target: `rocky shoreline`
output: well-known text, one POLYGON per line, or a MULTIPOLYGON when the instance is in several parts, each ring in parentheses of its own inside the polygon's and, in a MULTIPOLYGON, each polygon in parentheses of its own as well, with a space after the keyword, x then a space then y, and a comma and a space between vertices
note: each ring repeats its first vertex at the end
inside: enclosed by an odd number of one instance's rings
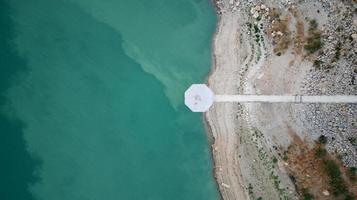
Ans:
MULTIPOLYGON (((250 0, 246 1, 230 0, 214 0, 218 17, 217 26, 212 45, 212 69, 207 79, 208 84, 215 94, 340 94, 357 95, 355 79, 357 71, 356 67, 356 16, 352 13, 356 2, 324 1, 266 1, 250 0), (309 42, 314 39, 313 47, 309 42), (316 51, 316 44, 320 45, 316 51)), ((342 168, 352 168, 357 166, 357 121, 357 105, 332 105, 310 104, 303 105, 283 104, 242 104, 216 103, 204 116, 207 131, 212 137, 212 153, 214 164, 214 174, 223 200, 224 199, 300 199, 306 186, 310 186, 312 195, 326 199, 333 199, 330 186, 313 187, 314 182, 305 183, 295 176, 294 156, 290 151, 291 147, 300 144, 301 148, 313 148, 317 139, 322 136, 327 138, 326 149, 332 157, 339 157, 342 168)), ((351 188, 351 194, 356 194, 356 188, 351 188)))

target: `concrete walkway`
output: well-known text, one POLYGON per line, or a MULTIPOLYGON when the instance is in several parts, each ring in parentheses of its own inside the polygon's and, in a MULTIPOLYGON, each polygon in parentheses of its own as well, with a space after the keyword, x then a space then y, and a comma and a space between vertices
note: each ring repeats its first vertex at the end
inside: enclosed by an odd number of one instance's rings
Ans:
POLYGON ((185 104, 191 111, 196 112, 204 112, 208 111, 211 106, 214 102, 242 102, 240 103, 249 102, 256 102, 279 103, 341 103, 357 103, 357 96, 342 95, 326 96, 312 96, 290 95, 214 95, 211 89, 204 84, 192 84, 185 92, 184 98, 185 104))
POLYGON ((357 96, 338 95, 334 96, 315 96, 287 95, 281 96, 275 95, 215 95, 214 98, 214 102, 260 102, 275 103, 279 102, 284 103, 284 102, 301 103, 357 103, 357 96))

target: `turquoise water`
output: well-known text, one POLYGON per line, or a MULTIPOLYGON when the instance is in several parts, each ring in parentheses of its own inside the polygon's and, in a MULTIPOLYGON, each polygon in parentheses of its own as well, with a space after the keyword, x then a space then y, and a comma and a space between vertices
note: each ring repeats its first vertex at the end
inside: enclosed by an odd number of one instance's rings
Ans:
POLYGON ((189 112, 183 104, 183 92, 191 83, 202 82, 210 68, 210 43, 215 23, 215 15, 209 0, 164 0, 140 1, 108 0, 104 1, 90 0, 0 0, 0 69, 0 109, 0 156, 1 162, 0 199, 72 200, 83 199, 109 200, 114 199, 196 199, 218 199, 218 194, 212 175, 212 166, 208 144, 200 115, 189 112))

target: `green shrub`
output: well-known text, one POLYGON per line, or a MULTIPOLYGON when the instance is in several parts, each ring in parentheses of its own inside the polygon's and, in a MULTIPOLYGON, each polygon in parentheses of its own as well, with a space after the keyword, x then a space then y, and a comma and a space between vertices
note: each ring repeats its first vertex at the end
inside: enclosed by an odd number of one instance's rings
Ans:
POLYGON ((348 174, 349 179, 353 182, 355 182, 357 179, 356 175, 357 177, 357 168, 355 167, 349 167, 348 171, 347 175, 348 174))
POLYGON ((323 61, 319 60, 315 60, 313 63, 313 66, 318 69, 320 69, 322 64, 323 64, 323 61))
POLYGON ((326 156, 327 152, 324 148, 319 147, 317 150, 316 148, 315 155, 317 158, 321 158, 325 156, 326 156))
POLYGON ((341 45, 342 45, 340 41, 336 46, 335 49, 335 56, 334 57, 336 61, 340 59, 341 51, 341 45))
POLYGON ((323 135, 320 135, 318 139, 319 143, 322 144, 326 144, 327 142, 327 137, 323 135))
POLYGON ((255 24, 254 27, 254 33, 259 33, 260 31, 259 27, 257 27, 259 26, 255 24))
POLYGON ((282 158, 284 161, 288 161, 288 159, 289 159, 286 151, 285 151, 282 158))
POLYGON ((254 35, 256 36, 255 42, 256 41, 258 44, 260 40, 260 38, 259 34, 254 35))
POLYGON ((337 164, 332 160, 325 160, 323 164, 324 164, 324 169, 325 171, 328 175, 330 179, 330 186, 332 187, 333 193, 336 197, 337 196, 341 194, 345 194, 347 193, 347 189, 346 185, 341 176, 341 172, 337 164))
POLYGON ((348 195, 343 199, 346 200, 355 200, 355 198, 350 195, 348 195))
POLYGON ((338 26, 336 29, 337 32, 340 32, 344 29, 340 26, 338 26))
POLYGON ((322 41, 321 40, 321 34, 317 32, 316 32, 311 35, 311 36, 307 38, 307 43, 308 44, 304 45, 305 50, 310 54, 314 53, 320 49, 323 45, 322 41))
POLYGON ((311 20, 309 24, 310 24, 309 31, 313 31, 317 29, 318 28, 318 24, 316 20, 314 19, 312 20, 311 20))
POLYGON ((308 44, 304 45, 305 50, 310 54, 314 53, 320 49, 323 45, 322 41, 321 40, 321 33, 317 30, 318 26, 316 20, 311 20, 310 23, 309 31, 309 35, 307 39, 307 43, 308 44))
POLYGON ((248 190, 249 194, 252 195, 253 195, 253 188, 252 184, 249 183, 248 190))
POLYGON ((313 200, 314 198, 314 196, 310 193, 308 189, 304 189, 303 194, 304 200, 313 200))
POLYGON ((274 156, 272 160, 274 162, 272 163, 277 163, 278 161, 278 159, 274 156))
POLYGON ((352 145, 357 146, 357 138, 355 137, 349 137, 348 139, 352 145))

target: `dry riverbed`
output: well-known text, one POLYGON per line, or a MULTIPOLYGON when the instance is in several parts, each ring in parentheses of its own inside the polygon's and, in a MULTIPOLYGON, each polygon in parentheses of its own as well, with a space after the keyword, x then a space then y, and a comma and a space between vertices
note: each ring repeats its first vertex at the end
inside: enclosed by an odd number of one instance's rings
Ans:
MULTIPOLYGON (((355 169, 357 162, 356 146, 357 142, 357 105, 343 105, 250 104, 217 103, 204 115, 213 138, 212 149, 215 167, 214 173, 223 199, 308 199, 312 197, 319 199, 335 199, 354 198, 356 194, 355 169), (336 179, 340 180, 341 191, 329 182, 336 179), (330 173, 330 167, 341 174, 337 177, 330 173), (315 151, 327 152, 315 158, 315 151), (300 163, 317 160, 309 166, 300 163), (317 142, 322 136, 325 144, 317 142), (319 170, 309 170, 312 166, 319 170), (324 185, 321 181, 318 177, 323 177, 324 185), (306 152, 306 159, 301 159, 306 152)), ((352 1, 257 1, 221 0, 215 2, 219 19, 213 43, 213 69, 208 79, 208 84, 215 94, 308 94, 312 95, 325 94, 337 94, 356 95, 356 30, 357 22, 355 14, 356 3, 352 1)))

